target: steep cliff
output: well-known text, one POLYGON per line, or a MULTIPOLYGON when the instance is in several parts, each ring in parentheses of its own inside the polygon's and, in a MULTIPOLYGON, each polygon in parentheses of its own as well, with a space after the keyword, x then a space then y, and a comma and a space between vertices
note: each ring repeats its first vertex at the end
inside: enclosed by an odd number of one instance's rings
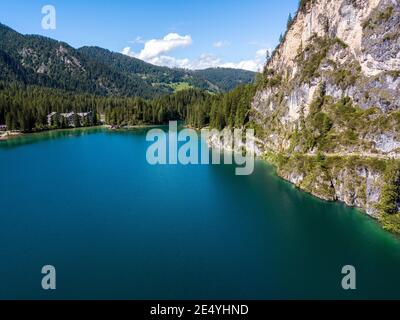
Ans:
POLYGON ((399 205, 399 179, 388 179, 388 173, 392 177, 398 177, 400 153, 400 2, 396 0, 303 0, 295 18, 289 27, 283 40, 265 66, 263 77, 253 102, 251 119, 262 142, 260 146, 268 159, 276 164, 279 174, 299 187, 323 199, 343 201, 349 205, 365 209, 368 214, 381 219, 389 229, 400 232, 399 205))

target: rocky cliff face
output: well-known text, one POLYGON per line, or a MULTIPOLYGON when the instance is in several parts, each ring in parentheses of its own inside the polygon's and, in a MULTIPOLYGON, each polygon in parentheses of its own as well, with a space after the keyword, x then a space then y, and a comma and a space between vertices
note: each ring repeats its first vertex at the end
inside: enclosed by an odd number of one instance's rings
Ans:
POLYGON ((337 200, 365 209, 371 216, 380 217, 383 213, 381 204, 385 196, 382 191, 387 183, 383 177, 389 163, 396 162, 400 159, 400 0, 303 0, 296 16, 282 42, 275 51, 265 67, 264 76, 252 104, 252 120, 262 143, 260 147, 277 166, 280 174, 301 188, 327 200, 337 200))

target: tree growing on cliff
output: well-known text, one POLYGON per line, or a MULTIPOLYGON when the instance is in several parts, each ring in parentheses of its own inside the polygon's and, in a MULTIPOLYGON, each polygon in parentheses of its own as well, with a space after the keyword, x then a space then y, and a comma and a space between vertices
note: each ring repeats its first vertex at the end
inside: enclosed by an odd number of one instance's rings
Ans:
POLYGON ((268 64, 271 59, 271 54, 269 50, 267 50, 266 55, 266 64, 268 64))
POLYGON ((287 29, 289 29, 293 22, 293 18, 291 14, 289 14, 287 24, 287 29))
POLYGON ((384 177, 385 184, 384 185, 381 192, 380 208, 382 215, 393 215, 398 213, 397 209, 398 209, 399 196, 400 192, 400 188, 399 184, 400 182, 400 162, 393 160, 387 166, 384 177))
POLYGON ((397 160, 392 160, 387 166, 385 171, 384 178, 384 185, 381 191, 381 197, 378 209, 381 215, 380 219, 385 229, 391 232, 400 234, 400 214, 398 211, 400 188, 400 162, 397 160))

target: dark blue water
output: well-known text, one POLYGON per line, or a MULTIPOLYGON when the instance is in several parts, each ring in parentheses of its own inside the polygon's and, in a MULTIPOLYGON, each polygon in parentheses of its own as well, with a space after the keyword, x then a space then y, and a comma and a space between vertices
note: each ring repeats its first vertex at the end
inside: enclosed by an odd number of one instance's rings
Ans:
POLYGON ((358 211, 336 203, 323 202, 296 189, 276 176, 272 168, 265 163, 257 162, 254 175, 241 177, 235 175, 235 166, 151 166, 147 164, 145 130, 126 132, 108 132, 100 129, 50 132, 18 138, 0 143, 0 298, 37 299, 117 299, 310 299, 400 298, 400 240, 382 230, 378 224, 358 211), (57 290, 49 292, 41 289, 41 267, 50 264, 57 269, 57 290), (357 290, 348 292, 341 289, 341 270, 344 265, 354 265, 357 271, 357 290))

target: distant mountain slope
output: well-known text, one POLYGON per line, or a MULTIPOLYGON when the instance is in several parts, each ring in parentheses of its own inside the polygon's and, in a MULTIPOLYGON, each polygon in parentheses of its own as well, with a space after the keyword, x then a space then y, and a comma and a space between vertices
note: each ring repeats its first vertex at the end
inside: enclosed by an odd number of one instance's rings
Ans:
POLYGON ((205 79, 216 86, 222 91, 225 92, 230 91, 237 87, 238 85, 251 83, 254 80, 255 74, 254 72, 239 69, 221 68, 208 68, 210 69, 198 70, 194 71, 195 77, 201 79, 205 79))
POLYGON ((96 47, 85 47, 76 49, 63 42, 36 35, 23 35, 0 23, 0 80, 16 81, 72 91, 102 95, 135 96, 150 98, 164 94, 173 92, 175 88, 183 84, 189 87, 194 87, 214 92, 224 92, 244 83, 252 82, 255 74, 249 71, 230 69, 210 69, 199 71, 193 71, 155 66, 137 59, 96 47))
POLYGON ((251 83, 254 79, 255 73, 250 71, 237 69, 221 68, 212 68, 201 70, 194 70, 174 69, 152 65, 141 60, 124 55, 119 53, 115 53, 105 49, 97 47, 81 47, 78 51, 89 59, 91 58, 108 66, 111 66, 115 71, 126 74, 136 74, 150 84, 170 89, 172 84, 186 82, 191 86, 215 92, 225 92, 233 89, 241 84, 251 83))

